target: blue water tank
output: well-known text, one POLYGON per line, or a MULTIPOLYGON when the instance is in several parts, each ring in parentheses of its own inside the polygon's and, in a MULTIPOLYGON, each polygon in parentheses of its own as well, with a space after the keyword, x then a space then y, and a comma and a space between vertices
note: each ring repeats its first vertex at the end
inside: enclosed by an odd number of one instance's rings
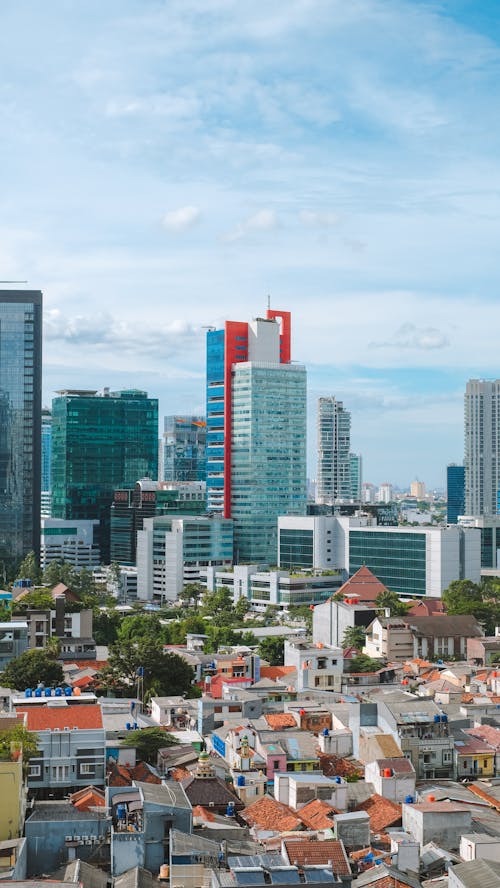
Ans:
POLYGON ((31 698, 32 696, 32 690, 31 688, 27 688, 26 690, 25 688, 25 698, 31 698))
POLYGON ((340 776, 336 776, 335 779, 335 783, 337 784, 341 784, 342 782, 342 778, 340 776))
POLYGON ((118 819, 125 819, 127 814, 127 808, 125 804, 121 803, 120 802, 117 806, 117 815, 118 819))
POLYGON ((235 816, 235 812, 234 803, 230 802, 229 802, 226 809, 226 816, 231 817, 235 816))
POLYGON ((52 689, 50 688, 46 688, 44 694, 45 692, 45 697, 51 697, 52 695, 52 689))
POLYGON ((322 732, 323 736, 328 737, 329 735, 329 730, 328 728, 324 728, 322 732))
POLYGON ((134 730, 137 730, 138 728, 138 723, 136 722, 134 722, 133 726, 134 730))
POLYGON ((245 776, 243 775, 238 775, 237 780, 237 786, 243 787, 244 785, 245 787, 245 776))
POLYGON ((444 665, 444 663, 443 659, 438 659, 437 662, 438 665, 444 665))
POLYGON ((132 729, 132 726, 130 722, 127 722, 126 725, 126 730, 129 731, 132 729))
POLYGON ((65 687, 64 690, 64 695, 68 697, 72 695, 72 689, 69 687, 65 687))
POLYGON ((373 860, 374 858, 374 853, 370 851, 363 859, 368 862, 373 860))
POLYGON ((414 802, 414 797, 411 795, 407 795, 404 800, 406 804, 413 804, 414 802))
POLYGON ((445 723, 448 722, 448 718, 447 714, 443 714, 441 717, 441 721, 445 723))
POLYGON ((441 719, 440 717, 441 716, 436 714, 435 716, 434 714, 434 723, 439 723, 441 719))
POLYGON ((381 859, 377 859, 374 861, 375 865, 379 865, 382 864, 383 861, 381 859))
POLYGON ((37 698, 41 698, 42 696, 42 690, 41 688, 37 688, 35 691, 35 697, 37 698))
POLYGON ((56 687, 55 692, 55 696, 57 697, 61 697, 63 693, 62 688, 60 687, 56 687))

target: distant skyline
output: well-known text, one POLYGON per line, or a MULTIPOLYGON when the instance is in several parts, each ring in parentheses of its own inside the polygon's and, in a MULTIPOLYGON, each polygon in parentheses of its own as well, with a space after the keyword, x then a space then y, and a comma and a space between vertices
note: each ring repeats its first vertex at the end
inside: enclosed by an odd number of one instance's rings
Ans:
POLYGON ((463 459, 463 396, 467 379, 500 377, 499 331, 500 141, 500 12, 493 0, 288 0, 88 0, 84 3, 5 0, 0 13, 0 107, 2 115, 0 215, 0 279, 25 279, 45 293, 44 402, 49 404, 54 390, 69 387, 139 387, 160 398, 160 414, 204 412, 204 326, 265 313, 268 293, 273 306, 293 312, 293 355, 308 367, 309 475, 315 475, 317 397, 334 394, 352 413, 351 449, 362 454, 364 479, 407 486, 417 474, 430 487, 445 485, 446 464, 463 459))

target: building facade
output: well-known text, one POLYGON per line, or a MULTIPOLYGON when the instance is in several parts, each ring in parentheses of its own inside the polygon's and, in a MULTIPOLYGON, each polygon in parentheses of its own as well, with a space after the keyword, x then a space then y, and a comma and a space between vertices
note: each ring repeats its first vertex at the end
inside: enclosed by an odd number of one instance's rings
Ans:
POLYGON ((0 290, 0 563, 14 566, 31 550, 39 553, 40 501, 41 497, 41 369, 42 347, 42 295, 40 291, 22 291, 0 290))
POLYGON ((166 416, 164 420, 164 430, 162 442, 162 480, 176 482, 188 482, 205 481, 206 469, 205 465, 206 453, 206 421, 204 416, 190 415, 166 416))
POLYGON ((465 514, 465 467, 462 465, 451 464, 447 466, 447 524, 456 524, 458 521, 458 517, 465 514))
POLYGON ((351 413, 344 408, 343 402, 333 397, 319 397, 318 404, 317 431, 318 463, 317 484, 317 501, 321 503, 330 503, 351 499, 350 442, 351 413))
POLYGON ((308 516, 299 517, 281 516, 278 520, 278 567, 286 569, 329 570, 333 569, 336 563, 334 547, 336 519, 332 516, 308 516))
POLYGON ((330 571, 325 575, 307 571, 292 572, 285 570, 263 570, 257 565, 236 565, 229 570, 223 568, 209 567, 200 572, 200 578, 206 585, 207 590, 211 592, 226 588, 232 592, 234 604, 241 598, 245 598, 254 605, 260 606, 262 610, 269 604, 280 607, 285 610, 291 606, 314 605, 325 601, 339 590, 342 583, 342 574, 330 571))
POLYGON ((156 478, 158 466, 158 401, 137 390, 114 392, 105 389, 102 395, 93 390, 68 390, 60 392, 53 402, 52 459, 52 514, 54 518, 100 520, 100 547, 102 560, 109 564, 110 550, 110 511, 114 490, 121 487, 132 487, 138 478, 147 477, 156 478))
POLYGON ((52 415, 49 409, 43 407, 41 418, 41 517, 50 517, 51 513, 51 461, 52 439, 52 415))
POLYGON ((223 330, 210 331, 207 335, 207 509, 234 520, 235 556, 237 560, 277 563, 277 517, 286 514, 305 514, 307 498, 306 463, 306 372, 303 366, 290 363, 290 314, 269 309, 265 319, 259 318, 251 322, 226 322, 223 330))
POLYGON ((201 569, 210 565, 226 566, 231 564, 233 547, 233 524, 231 520, 216 516, 209 517, 197 516, 178 518, 163 516, 145 519, 143 529, 137 533, 137 597, 142 600, 171 601, 176 600, 185 584, 199 580, 201 569))
POLYGON ((76 520, 66 521, 62 519, 42 518, 41 523, 40 550, 40 565, 43 570, 52 561, 63 561, 72 565, 78 569, 85 568, 90 569, 97 568, 101 563, 100 549, 97 541, 99 521, 95 520, 76 520))
POLYGON ((350 469, 351 499, 357 502, 361 502, 362 490, 362 456, 359 454, 352 453, 349 455, 350 469))
POLYGON ((477 516, 486 515, 490 516, 499 514, 498 501, 500 481, 500 380, 491 381, 474 379, 467 382, 464 405, 464 455, 465 477, 465 514, 477 516))

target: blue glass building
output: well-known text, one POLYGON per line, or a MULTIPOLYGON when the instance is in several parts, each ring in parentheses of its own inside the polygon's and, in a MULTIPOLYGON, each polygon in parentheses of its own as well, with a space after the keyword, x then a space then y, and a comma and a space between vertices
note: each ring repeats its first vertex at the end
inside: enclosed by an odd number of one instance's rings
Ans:
POLYGON ((40 535, 41 449, 41 363, 42 341, 42 295, 40 291, 16 291, 2 290, 0 294, 0 561, 13 567, 32 549, 39 555, 40 535))
POLYGON ((447 466, 447 524, 456 524, 458 520, 458 515, 465 515, 465 467, 462 465, 451 464, 447 466))

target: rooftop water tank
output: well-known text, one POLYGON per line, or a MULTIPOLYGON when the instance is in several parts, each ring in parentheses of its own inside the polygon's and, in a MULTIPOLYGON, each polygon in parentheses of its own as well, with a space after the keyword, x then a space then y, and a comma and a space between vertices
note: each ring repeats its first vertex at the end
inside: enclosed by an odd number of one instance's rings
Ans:
POLYGON ((65 687, 64 690, 64 695, 68 697, 72 695, 72 689, 69 687, 65 687))
POLYGON ((237 780, 237 786, 243 787, 244 785, 245 787, 245 776, 243 775, 238 775, 237 780))
POLYGON ((434 716, 434 723, 439 723, 441 719, 440 717, 441 716, 437 714, 435 715, 434 716))
POLYGON ((383 776, 384 778, 388 778, 392 777, 392 769, 390 768, 387 768, 383 769, 383 776))
POLYGON ((56 687, 55 692, 55 696, 57 697, 61 697, 63 693, 63 691, 61 687, 56 687))
POLYGON ((51 697, 52 695, 52 689, 50 688, 45 688, 45 697, 51 697))
POLYGON ((33 693, 31 688, 27 688, 26 690, 25 688, 25 698, 31 698, 33 693))
POLYGON ((42 690, 41 688, 37 688, 35 691, 35 697, 37 698, 41 698, 42 696, 42 690))
POLYGON ((413 804, 414 802, 414 797, 411 795, 407 795, 405 798, 405 803, 408 804, 413 804))
POLYGON ((335 783, 337 784, 341 784, 342 782, 342 777, 340 776, 336 776, 335 779, 335 783))
POLYGON ((235 816, 235 812, 234 803, 230 802, 229 802, 226 809, 226 816, 231 817, 235 816))
POLYGON ((322 732, 322 733, 324 737, 328 737, 329 735, 329 730, 328 728, 324 728, 322 732))

